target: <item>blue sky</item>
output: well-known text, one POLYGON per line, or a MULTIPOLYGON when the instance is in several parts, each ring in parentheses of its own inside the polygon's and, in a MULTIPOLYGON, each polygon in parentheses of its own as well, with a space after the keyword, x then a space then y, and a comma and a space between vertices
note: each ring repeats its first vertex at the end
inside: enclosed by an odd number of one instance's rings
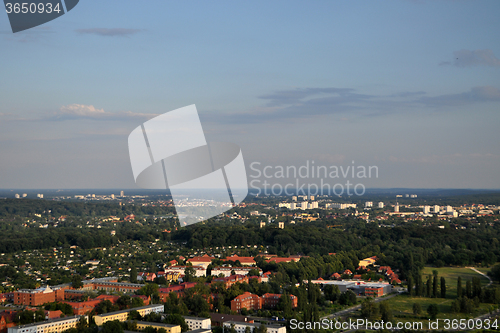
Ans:
POLYGON ((112 1, 82 0, 70 13, 39 27, 12 35, 6 14, 0 14, 0 188, 134 188, 134 184, 128 155, 127 136, 134 128, 155 115, 196 103, 208 141, 230 141, 240 145, 247 165, 256 161, 266 165, 302 165, 308 160, 329 165, 378 165, 380 177, 364 181, 367 187, 476 188, 500 188, 500 109, 500 45, 498 41, 500 2, 496 1, 245 1, 190 2, 186 1, 112 1))

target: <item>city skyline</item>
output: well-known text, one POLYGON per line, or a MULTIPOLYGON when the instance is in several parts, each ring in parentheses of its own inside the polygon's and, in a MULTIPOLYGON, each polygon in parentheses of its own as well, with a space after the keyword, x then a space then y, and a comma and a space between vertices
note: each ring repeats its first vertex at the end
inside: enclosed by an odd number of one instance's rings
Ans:
POLYGON ((12 35, 6 14, 0 15, 0 58, 3 62, 0 100, 0 188, 36 189, 79 188, 135 188, 128 152, 127 137, 132 130, 148 119, 173 109, 196 104, 208 141, 230 141, 241 146, 249 176, 251 163, 259 162, 263 166, 300 166, 309 161, 328 166, 378 166, 379 177, 365 180, 365 188, 448 188, 499 189, 500 135, 498 130, 500 97, 500 50, 495 33, 500 25, 496 16, 500 7, 497 1, 470 2, 464 1, 394 1, 363 4, 319 1, 304 3, 292 1, 236 3, 226 1, 191 5, 183 3, 152 1, 140 8, 134 1, 122 1, 119 8, 111 4, 85 0, 66 15, 39 27, 12 35))

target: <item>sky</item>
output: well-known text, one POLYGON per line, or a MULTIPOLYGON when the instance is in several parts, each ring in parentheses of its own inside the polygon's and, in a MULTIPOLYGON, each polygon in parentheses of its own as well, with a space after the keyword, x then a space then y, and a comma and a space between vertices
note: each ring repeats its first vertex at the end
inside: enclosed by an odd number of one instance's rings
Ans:
MULTIPOLYGON (((157 115, 192 104, 196 104, 207 141, 227 141, 240 145, 250 180, 257 178, 258 170, 310 164, 327 166, 377 166, 379 176, 353 180, 371 188, 500 188, 500 44, 498 40, 500 1, 416 0, 366 2, 318 0, 228 1, 82 0, 73 10, 57 19, 35 28, 12 34, 6 13, 0 15, 0 189, 136 188, 128 154, 128 136, 133 129, 157 115)), ((284 184, 294 180, 275 177, 271 181, 284 184)))

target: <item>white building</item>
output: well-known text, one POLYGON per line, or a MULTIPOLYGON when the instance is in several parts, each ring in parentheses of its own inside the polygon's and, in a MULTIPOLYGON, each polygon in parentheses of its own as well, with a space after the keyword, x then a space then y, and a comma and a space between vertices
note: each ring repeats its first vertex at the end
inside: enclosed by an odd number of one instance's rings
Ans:
POLYGON ((297 201, 297 196, 292 196, 292 201, 297 201))
POLYGON ((165 263, 164 268, 165 274, 172 273, 178 273, 182 275, 185 275, 185 269, 188 267, 192 267, 195 271, 195 277, 202 277, 206 276, 206 270, 204 267, 198 266, 172 266, 168 267, 165 263))
POLYGON ((310 195, 309 198, 309 200, 314 201, 315 198, 314 195, 310 195))
POLYGON ((436 205, 434 205, 433 208, 433 212, 437 214, 440 212, 440 206, 436 205))
POLYGON ((123 197, 124 197, 124 191, 120 191, 120 196, 123 197))
POLYGON ((253 269, 259 271, 259 276, 263 274, 262 269, 261 269, 257 267, 216 267, 211 270, 211 275, 214 276, 218 276, 221 274, 225 277, 231 276, 231 273, 233 270, 236 275, 248 275, 249 271, 253 269))
POLYGON ((302 210, 306 210, 308 207, 308 202, 304 201, 300 203, 300 207, 302 210))
POLYGON ((20 198, 20 195, 19 194, 15 194, 15 198, 18 199, 20 198))
POLYGON ((308 204, 308 209, 313 209, 318 208, 318 202, 312 202, 308 204))
POLYGON ((399 212, 399 206, 397 202, 396 205, 394 207, 394 212, 399 212))
POLYGON ((378 206, 376 207, 380 208, 384 208, 384 202, 378 202, 378 206))
POLYGON ((452 213, 454 211, 453 207, 448 205, 445 209, 446 209, 446 213, 452 213))
POLYGON ((423 214, 430 214, 431 208, 431 207, 427 205, 423 207, 423 214))
POLYGON ((365 202, 365 208, 373 207, 373 202, 369 201, 367 202, 365 202))
POLYGON ((336 203, 329 203, 331 204, 326 204, 326 208, 342 209, 355 208, 356 208, 356 204, 337 203, 336 203))
POLYGON ((183 316, 184 319, 190 330, 203 329, 211 329, 211 319, 209 318, 192 317, 188 316, 183 316))
MULTIPOLYGON (((237 322, 235 321, 226 321, 228 322, 224 322, 224 327, 230 329, 234 324, 234 329, 235 329, 237 333, 245 333, 246 328, 249 327, 251 332, 255 332, 262 325, 259 323, 237 322)), ((267 333, 286 333, 286 327, 282 326, 274 325, 266 325, 267 331, 267 333)))
POLYGON ((68 317, 54 319, 42 322, 35 323, 24 325, 16 326, 8 328, 8 333, 59 333, 72 328, 76 327, 76 325, 80 320, 81 317, 83 317, 88 320, 87 316, 74 316, 68 317))

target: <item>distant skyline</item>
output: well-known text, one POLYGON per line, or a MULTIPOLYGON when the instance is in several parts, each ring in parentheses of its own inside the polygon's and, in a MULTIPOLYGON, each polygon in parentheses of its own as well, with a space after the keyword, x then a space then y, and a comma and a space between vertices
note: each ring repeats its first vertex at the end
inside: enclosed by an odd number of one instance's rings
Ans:
POLYGON ((334 1, 257 1, 243 2, 221 1, 193 3, 153 0, 145 3, 123 0, 119 3, 85 0, 69 13, 40 27, 12 34, 6 14, 0 12, 0 189, 135 188, 127 147, 128 134, 147 119, 180 107, 196 104, 208 141, 228 141, 240 145, 250 175, 250 163, 260 162, 262 166, 299 166, 313 160, 317 165, 348 166, 352 164, 378 167, 379 177, 364 180, 366 188, 447 188, 500 189, 500 45, 498 41, 500 1, 381 1, 357 3, 334 1))

